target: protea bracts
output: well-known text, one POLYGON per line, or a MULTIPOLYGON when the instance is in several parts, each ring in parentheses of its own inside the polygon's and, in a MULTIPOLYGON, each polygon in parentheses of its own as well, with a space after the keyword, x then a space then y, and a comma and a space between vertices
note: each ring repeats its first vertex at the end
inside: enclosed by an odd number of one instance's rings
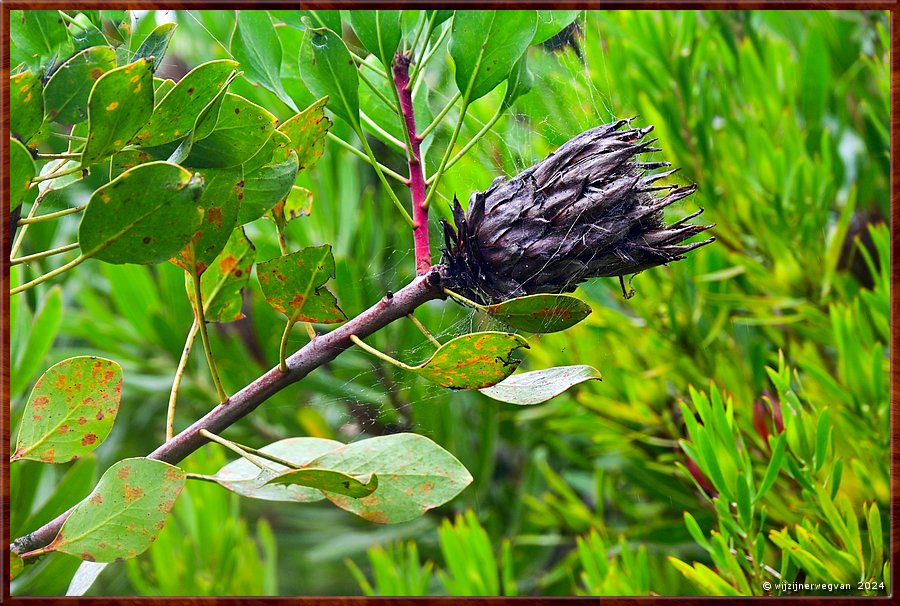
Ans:
POLYGON ((527 294, 572 292, 581 282, 593 277, 619 277, 624 289, 623 276, 684 258, 685 253, 712 242, 714 238, 682 245, 683 241, 713 226, 689 224, 703 209, 671 224, 663 224, 663 208, 694 193, 698 186, 653 185, 677 171, 650 172, 671 165, 667 162, 642 162, 638 155, 661 150, 651 147, 655 140, 641 141, 654 127, 631 128, 631 118, 593 128, 571 139, 542 161, 510 179, 499 177, 486 191, 472 193, 466 213, 454 199, 455 229, 443 221, 446 246, 443 261, 454 287, 483 302, 492 303, 527 294))

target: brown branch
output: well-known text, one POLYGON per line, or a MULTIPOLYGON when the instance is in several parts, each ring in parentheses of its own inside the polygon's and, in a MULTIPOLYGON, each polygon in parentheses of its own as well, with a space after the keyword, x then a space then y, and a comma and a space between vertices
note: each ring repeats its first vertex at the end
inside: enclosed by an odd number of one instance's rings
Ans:
MULTIPOLYGON (((442 275, 436 267, 425 276, 419 276, 401 290, 383 298, 379 302, 338 328, 310 342, 286 360, 288 371, 283 373, 276 366, 232 396, 227 403, 218 405, 203 417, 149 454, 148 458, 176 464, 208 441, 200 433, 201 428, 217 435, 249 414, 267 399, 287 386, 300 380, 317 368, 331 361, 353 344, 349 336, 367 337, 390 323, 405 316, 428 301, 444 297, 441 283, 442 275)), ((42 527, 14 541, 9 547, 19 555, 45 546, 53 540, 74 507, 42 527)))

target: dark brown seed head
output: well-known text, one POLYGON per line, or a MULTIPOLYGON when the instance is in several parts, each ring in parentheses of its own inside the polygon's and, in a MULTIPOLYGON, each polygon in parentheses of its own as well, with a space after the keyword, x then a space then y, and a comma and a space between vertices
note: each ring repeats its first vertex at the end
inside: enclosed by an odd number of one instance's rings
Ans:
POLYGON ((682 244, 686 240, 713 226, 694 225, 687 222, 701 213, 702 209, 670 225, 664 223, 663 208, 694 193, 698 186, 656 185, 676 170, 656 171, 671 165, 667 162, 642 162, 637 158, 642 154, 661 150, 651 147, 655 140, 641 141, 654 127, 632 128, 630 118, 593 128, 568 141, 544 160, 512 178, 497 178, 485 192, 472 193, 466 213, 454 199, 455 229, 444 222, 445 249, 443 261, 455 287, 484 302, 495 302, 529 294, 571 292, 582 282, 593 277, 621 277, 684 258, 684 254, 714 240, 682 244))

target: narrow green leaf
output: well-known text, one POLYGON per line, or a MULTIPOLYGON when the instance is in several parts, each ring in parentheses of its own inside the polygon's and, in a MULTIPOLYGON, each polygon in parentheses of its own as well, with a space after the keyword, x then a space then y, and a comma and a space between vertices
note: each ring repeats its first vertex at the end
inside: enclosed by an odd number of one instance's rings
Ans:
POLYGON ((780 433, 777 438, 770 438, 770 444, 774 441, 772 448, 772 453, 766 470, 754 500, 755 502, 761 500, 775 482, 784 463, 785 453, 786 437, 784 433, 780 433))
POLYGON ((225 168, 237 166, 252 158, 266 144, 275 128, 278 119, 265 109, 240 96, 226 92, 219 111, 219 116, 214 128, 207 137, 193 143, 190 155, 184 162, 186 166, 206 168, 225 168))
POLYGON ((152 58, 151 71, 156 72, 165 55, 167 48, 177 26, 175 22, 171 22, 161 24, 154 29, 142 43, 135 54, 135 59, 144 58, 148 60, 152 58))
POLYGON ((534 84, 534 76, 527 66, 527 52, 514 64, 507 81, 507 89, 502 104, 503 108, 509 108, 519 97, 529 93, 534 84))
POLYGON ((308 247, 291 254, 258 264, 257 275, 266 301, 274 308, 287 316, 290 324, 299 321, 330 324, 344 321, 347 317, 339 307, 335 298, 323 285, 335 275, 335 267, 330 244, 316 247, 308 247))
POLYGON ((10 582, 17 578, 24 570, 24 561, 18 554, 11 550, 10 549, 9 564, 9 580, 10 582))
POLYGON ((881 517, 878 506, 873 502, 867 513, 866 517, 870 551, 870 555, 868 571, 871 575, 881 567, 883 556, 883 542, 881 517))
POLYGON ((830 409, 826 407, 821 412, 818 419, 816 429, 816 449, 814 459, 816 472, 820 471, 826 459, 828 450, 831 440, 831 436, 832 428, 830 420, 830 409))
POLYGON ((520 362, 511 358, 512 352, 520 348, 529 348, 527 341, 519 335, 499 332, 479 332, 465 335, 455 338, 441 346, 429 360, 416 367, 407 368, 426 379, 443 387, 453 389, 480 389, 493 386, 504 380, 514 372, 520 362))
POLYGON ((531 41, 532 45, 540 44, 557 34, 570 24, 578 17, 581 12, 580 10, 537 10, 537 26, 533 37, 531 41))
POLYGON ((160 461, 143 458, 132 458, 117 462, 106 471, 89 497, 77 505, 48 549, 75 555, 83 560, 105 562, 134 557, 146 550, 164 526, 169 513, 184 486, 186 475, 181 469, 160 461))
POLYGON ((482 310, 507 325, 534 333, 551 333, 565 330, 586 318, 592 311, 590 306, 574 296, 562 294, 536 294, 507 300, 501 303, 485 306, 482 310))
POLYGON ((236 12, 235 27, 232 34, 230 45, 232 55, 241 65, 249 79, 261 85, 272 92, 289 107, 296 110, 295 104, 283 87, 280 75, 282 59, 282 50, 281 43, 268 13, 262 10, 242 10, 236 12))
POLYGON ((399 45, 401 37, 400 15, 402 11, 396 10, 354 10, 348 12, 351 25, 357 36, 367 50, 378 58, 384 66, 390 66, 399 45))
POLYGON ((10 137, 10 213, 21 205, 35 175, 36 169, 30 151, 17 139, 10 137))
POLYGON ((340 507, 373 522, 387 524, 400 523, 419 517, 426 511, 452 499, 472 481, 471 475, 451 454, 424 436, 402 433, 362 440, 338 448, 309 462, 307 467, 337 470, 355 476, 377 475, 379 479, 378 489, 368 497, 358 499, 326 491, 327 498, 340 507))
POLYGON ((60 287, 53 287, 41 303, 40 309, 29 324, 27 331, 27 340, 19 355, 13 358, 11 382, 13 393, 19 393, 27 386, 38 371, 58 334, 62 319, 62 296, 60 287))
POLYGON ((29 459, 52 463, 65 463, 93 451, 109 434, 118 410, 122 387, 122 372, 120 366, 112 360, 86 356, 67 359, 48 369, 36 383, 24 410, 15 450, 10 460, 29 459))
MULTIPOLYGON (((256 249, 241 227, 233 231, 221 252, 201 275, 201 288, 206 322, 231 322, 243 319, 241 291, 248 283, 256 254, 256 249)), ((187 273, 185 284, 189 299, 194 302, 194 291, 191 275, 187 273)))
POLYGON ((327 96, 317 101, 307 108, 278 126, 278 130, 290 137, 290 147, 298 154, 299 172, 315 164, 324 153, 325 140, 332 123, 324 114, 324 108, 328 101, 327 96))
POLYGON ((752 492, 748 484, 751 480, 742 473, 737 476, 736 483, 736 494, 739 517, 743 528, 749 530, 752 523, 752 492))
POLYGON ((199 115, 216 97, 229 81, 238 63, 231 60, 217 60, 201 64, 183 77, 158 103, 150 119, 135 138, 135 143, 147 147, 152 147, 175 141, 185 136, 194 126, 199 115))
POLYGON ((360 498, 368 496, 378 488, 378 475, 370 474, 363 476, 354 476, 330 469, 305 468, 303 469, 286 471, 268 480, 265 484, 298 485, 347 496, 354 498, 360 498))
POLYGON ((591 380, 602 380, 600 372, 595 368, 585 365, 558 367, 512 375, 497 384, 480 390, 485 395, 493 399, 517 405, 533 405, 547 401, 561 394, 573 386, 591 380))
MULTIPOLYGON (((272 475, 260 474, 260 469, 248 460, 242 458, 227 464, 214 475, 207 478, 240 495, 246 497, 272 501, 283 501, 307 503, 324 500, 322 492, 313 488, 297 485, 274 485, 265 483, 272 475)), ((318 438, 301 437, 281 440, 259 449, 259 451, 300 466, 306 465, 314 459, 345 445, 340 442, 318 438)), ((288 467, 270 461, 259 459, 276 473, 288 470, 288 467)))
POLYGON ((116 59, 114 50, 106 45, 85 49, 67 61, 55 71, 48 82, 44 94, 47 119, 64 124, 74 124, 88 120, 88 99, 93 87, 103 75, 116 67, 116 59))
POLYGON ((359 77, 356 66, 343 41, 338 35, 327 29, 307 29, 304 33, 299 56, 301 68, 300 72, 302 80, 313 94, 318 97, 330 97, 329 109, 342 119, 348 122, 355 129, 359 121, 359 77))
POLYGON ((450 38, 449 51, 456 67, 455 79, 458 89, 469 103, 487 94, 508 77, 513 67, 531 42, 536 28, 536 12, 532 10, 514 11, 485 11, 458 11, 454 17, 450 38))
POLYGON ((202 192, 202 180, 179 166, 163 162, 152 162, 136 166, 94 192, 84 213, 79 230, 79 241, 84 255, 112 263, 130 263, 151 264, 166 261, 182 250, 198 230, 203 217, 203 210, 199 203, 202 192))
POLYGON ((703 533, 695 519, 689 512, 685 511, 683 515, 685 523, 685 525, 695 542, 709 552, 713 551, 706 537, 703 533))
POLYGON ((152 75, 149 62, 145 59, 140 59, 134 63, 106 72, 95 83, 88 99, 88 136, 82 156, 82 166, 87 167, 111 155, 125 146, 128 142, 147 122, 153 112, 154 98, 152 75))
POLYGON ((40 79, 34 72, 26 71, 10 78, 10 103, 9 110, 11 135, 23 142, 27 142, 40 128, 44 120, 44 108, 45 104, 43 87, 40 79))
POLYGON ((674 565, 682 574, 704 592, 705 595, 716 596, 739 596, 740 594, 734 587, 705 565, 695 562, 693 567, 669 555, 668 561, 674 565))

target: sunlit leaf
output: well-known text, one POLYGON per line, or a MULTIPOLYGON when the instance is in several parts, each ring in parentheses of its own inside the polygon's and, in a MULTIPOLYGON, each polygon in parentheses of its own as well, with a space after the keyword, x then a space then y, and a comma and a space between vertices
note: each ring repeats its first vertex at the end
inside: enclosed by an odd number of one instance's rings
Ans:
POLYGON ((106 45, 86 49, 74 56, 56 70, 47 83, 44 95, 46 111, 48 119, 64 124, 74 124, 88 119, 88 99, 92 89, 101 76, 116 67, 116 59, 114 50, 106 45))
POLYGON ((169 513, 184 486, 186 475, 181 469, 160 461, 143 458, 132 458, 117 462, 105 472, 91 495, 76 506, 47 550, 64 552, 88 561, 108 562, 120 559, 133 558, 147 549, 165 524, 169 513))
POLYGON ((178 24, 171 22, 158 25, 141 44, 135 54, 135 59, 142 58, 148 59, 152 58, 151 71, 155 72, 158 68, 164 57, 170 41, 178 24))
POLYGON ((86 356, 67 359, 48 369, 36 383, 25 407, 15 449, 10 460, 29 459, 52 463, 64 463, 93 451, 109 434, 118 410, 123 381, 121 367, 112 360, 86 356))
POLYGON ((557 367, 512 375, 497 384, 480 390, 484 394, 496 400, 519 405, 532 405, 544 402, 558 396, 573 386, 589 380, 602 380, 600 372, 591 366, 583 365, 557 367))
POLYGON ((534 333, 551 333, 564 330, 585 319, 591 312, 591 307, 576 297, 563 294, 536 294, 512 299, 482 308, 485 312, 507 325, 534 333))
POLYGON ((194 142, 190 154, 184 162, 186 166, 209 168, 225 168, 237 166, 251 158, 265 145, 276 125, 278 119, 265 109, 240 96, 227 92, 221 104, 218 120, 210 134, 201 140, 194 142))
POLYGON ((430 509, 446 503, 462 491, 472 480, 471 475, 454 456, 424 436, 402 433, 361 440, 336 449, 309 462, 308 467, 338 470, 354 476, 378 475, 378 488, 368 497, 358 498, 327 492, 327 498, 340 507, 372 522, 387 524, 399 523, 415 519, 430 509))
POLYGON ((313 30, 309 29, 304 32, 303 41, 301 45, 299 60, 304 69, 301 69, 301 78, 312 93, 318 97, 328 97, 330 101, 328 107, 335 115, 355 126, 359 120, 359 78, 356 66, 344 43, 338 35, 327 29, 313 30))
POLYGON ((149 62, 145 59, 140 59, 134 63, 106 72, 95 83, 88 99, 88 117, 89 123, 87 140, 82 156, 82 165, 86 167, 105 158, 124 147, 127 143, 146 123, 153 112, 154 98, 152 75, 149 62))
POLYGON ((24 570, 24 560, 17 554, 14 551, 10 550, 9 563, 9 581, 16 579, 24 570))
POLYGON ((285 471, 267 481, 266 485, 298 485, 343 495, 355 498, 360 498, 368 496, 378 488, 378 479, 376 475, 370 474, 363 476, 353 476, 336 470, 312 468, 285 471))
POLYGON ((10 212, 20 206, 35 174, 35 164, 29 151, 19 140, 11 137, 10 144, 10 212))
POLYGON ((9 34, 12 45, 27 54, 30 60, 29 64, 35 67, 45 62, 56 54, 61 48, 69 43, 69 34, 64 21, 57 10, 9 10, 9 34))
POLYGON ((335 323, 344 321, 347 317, 338 306, 336 299, 323 285, 335 275, 335 267, 330 244, 316 247, 308 247, 291 254, 282 256, 257 265, 257 274, 265 299, 272 307, 286 315, 291 323, 299 321, 318 323, 335 323))
POLYGON ((313 196, 312 192, 304 188, 297 186, 293 186, 287 197, 273 207, 269 216, 272 218, 278 227, 279 231, 283 231, 287 223, 297 218, 304 216, 308 216, 311 212, 313 201, 313 196))
POLYGON ((112 263, 134 263, 151 264, 165 261, 177 254, 193 237, 200 225, 204 214, 199 202, 202 192, 202 180, 179 166, 163 162, 152 162, 136 166, 94 192, 84 213, 79 230, 79 241, 83 254, 112 263))
POLYGON ((310 167, 316 163, 324 152, 325 141, 327 133, 332 124, 330 120, 324 115, 324 108, 328 101, 327 97, 317 101, 309 107, 278 126, 278 130, 290 138, 290 147, 297 153, 300 171, 310 167))
POLYGON ((10 101, 9 112, 11 133, 22 142, 27 142, 40 128, 44 119, 44 93, 40 78, 31 71, 25 71, 10 78, 10 101))
POLYGON ((570 24, 577 18, 581 11, 579 10, 537 10, 537 26, 530 44, 534 45, 542 43, 557 34, 570 24))
POLYGON ((280 74, 282 59, 282 47, 270 17, 265 10, 242 10, 236 12, 236 21, 230 44, 232 55, 240 64, 249 79, 256 82, 271 91, 289 107, 294 108, 294 102, 286 92, 281 81, 280 74))
POLYGON ((242 225, 259 218, 263 216, 290 193, 297 176, 297 157, 293 150, 287 150, 288 154, 286 159, 279 162, 257 168, 251 171, 245 170, 243 197, 238 216, 238 225, 242 225))
POLYGON ((519 335, 499 332, 480 332, 460 336, 442 345, 429 360, 418 366, 406 368, 443 387, 454 389, 479 389, 497 384, 513 373, 521 361, 510 358, 512 352, 520 348, 529 348, 527 341, 519 335))

